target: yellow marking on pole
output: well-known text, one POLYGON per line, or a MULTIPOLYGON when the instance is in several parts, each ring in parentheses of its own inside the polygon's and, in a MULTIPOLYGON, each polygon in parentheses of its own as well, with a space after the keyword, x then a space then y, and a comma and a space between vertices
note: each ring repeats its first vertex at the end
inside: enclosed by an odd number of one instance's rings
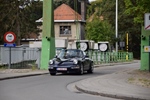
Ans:
POLYGON ((127 46, 128 44, 128 33, 126 34, 127 36, 127 46))
POLYGON ((126 49, 127 51, 126 56, 126 60, 128 60, 128 33, 126 33, 126 49))

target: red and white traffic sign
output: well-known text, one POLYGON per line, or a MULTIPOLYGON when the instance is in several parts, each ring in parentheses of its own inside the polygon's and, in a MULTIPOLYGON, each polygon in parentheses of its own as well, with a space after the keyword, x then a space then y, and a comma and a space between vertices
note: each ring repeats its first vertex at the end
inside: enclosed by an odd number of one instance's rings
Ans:
POLYGON ((150 13, 146 13, 145 16, 145 30, 150 30, 150 13))
POLYGON ((16 37, 15 33, 11 32, 6 32, 4 35, 4 41, 7 43, 14 43, 16 41, 16 37))

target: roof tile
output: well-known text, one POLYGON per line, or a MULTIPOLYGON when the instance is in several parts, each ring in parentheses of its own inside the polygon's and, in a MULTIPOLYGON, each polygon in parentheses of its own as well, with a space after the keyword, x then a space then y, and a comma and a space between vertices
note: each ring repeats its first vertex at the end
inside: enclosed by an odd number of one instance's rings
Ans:
POLYGON ((72 8, 65 4, 63 4, 61 5, 54 10, 54 20, 82 20, 81 15, 74 11, 72 8))

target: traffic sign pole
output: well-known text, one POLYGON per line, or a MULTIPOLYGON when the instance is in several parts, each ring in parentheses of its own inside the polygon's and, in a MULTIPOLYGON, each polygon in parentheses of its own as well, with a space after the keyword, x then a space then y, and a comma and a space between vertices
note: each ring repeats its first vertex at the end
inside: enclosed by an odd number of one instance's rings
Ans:
POLYGON ((15 33, 11 32, 6 32, 4 35, 4 40, 5 44, 4 42, 4 47, 9 47, 9 62, 8 69, 12 68, 11 67, 11 47, 15 47, 16 45, 14 42, 16 41, 16 37, 15 33))
MULTIPOLYGON (((150 51, 149 53, 149 73, 150 71, 150 51)), ((149 36, 149 47, 150 45, 150 34, 149 36)))
POLYGON ((11 67, 11 47, 9 47, 9 64, 8 69, 12 68, 11 67))
POLYGON ((142 26, 141 40, 141 63, 140 70, 145 70, 150 71, 150 30, 145 30, 144 26, 143 28, 142 26), (143 38, 144 37, 146 38, 143 38))

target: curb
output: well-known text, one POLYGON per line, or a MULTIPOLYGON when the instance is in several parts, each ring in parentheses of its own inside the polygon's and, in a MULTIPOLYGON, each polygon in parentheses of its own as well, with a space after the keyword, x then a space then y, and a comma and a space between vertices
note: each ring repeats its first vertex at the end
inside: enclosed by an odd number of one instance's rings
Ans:
POLYGON ((94 68, 98 67, 111 66, 118 65, 125 64, 138 63, 138 61, 131 61, 129 62, 123 62, 111 63, 104 63, 97 65, 99 64, 93 66, 96 67, 94 68))
POLYGON ((38 76, 39 75, 50 74, 47 72, 43 73, 36 73, 32 74, 34 73, 29 74, 19 75, 15 76, 11 76, 0 78, 0 80, 4 80, 16 78, 28 77, 33 76, 38 76))
MULTIPOLYGON (((147 99, 137 97, 127 96, 115 94, 111 94, 102 92, 98 92, 86 89, 82 88, 82 86, 80 86, 80 82, 77 82, 75 85, 75 87, 77 90, 82 92, 85 93, 89 94, 94 95, 100 96, 113 98, 118 99, 133 100, 145 100, 147 99)), ((100 66, 96 65, 95 68, 97 67, 110 66, 125 64, 137 63, 139 61, 134 61, 130 62, 116 63, 107 64, 103 65, 105 64, 102 65, 98 65, 100 66)))
POLYGON ((99 92, 92 91, 90 90, 91 91, 83 89, 77 85, 75 85, 75 88, 80 91, 84 93, 90 94, 93 95, 101 96, 105 97, 109 97, 119 99, 132 100, 147 100, 145 99, 133 97, 131 97, 119 95, 115 94, 117 95, 113 94, 111 94, 99 92))

